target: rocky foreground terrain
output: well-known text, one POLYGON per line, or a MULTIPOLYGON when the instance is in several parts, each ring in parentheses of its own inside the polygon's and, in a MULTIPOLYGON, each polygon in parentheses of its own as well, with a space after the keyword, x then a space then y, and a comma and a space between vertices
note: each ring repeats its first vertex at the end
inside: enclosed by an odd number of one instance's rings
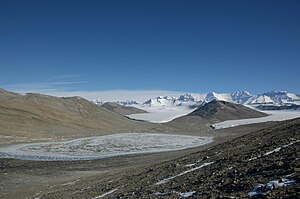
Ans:
POLYGON ((42 196, 42 198, 148 198, 182 198, 186 197, 197 198, 247 198, 247 194, 256 184, 260 183, 265 184, 269 181, 285 177, 296 180, 296 184, 278 188, 271 191, 267 191, 261 198, 300 198, 300 150, 300 119, 290 120, 291 121, 282 122, 274 126, 249 134, 234 139, 182 157, 149 166, 145 168, 132 170, 116 175, 110 175, 102 179, 94 179, 94 183, 84 186, 73 186, 50 192, 42 196))

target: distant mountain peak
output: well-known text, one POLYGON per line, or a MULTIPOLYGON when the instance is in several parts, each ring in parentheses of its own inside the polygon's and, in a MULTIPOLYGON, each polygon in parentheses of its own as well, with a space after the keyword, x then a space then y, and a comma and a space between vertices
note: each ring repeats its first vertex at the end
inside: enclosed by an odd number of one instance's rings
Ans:
POLYGON ((289 92, 287 91, 275 90, 271 90, 273 91, 266 92, 261 95, 285 95, 289 92))
POLYGON ((193 98, 192 94, 183 94, 185 95, 180 95, 178 99, 178 100, 183 101, 196 101, 194 97, 193 98))
POLYGON ((299 104, 300 102, 300 96, 297 94, 296 94, 286 91, 273 90, 273 91, 268 92, 261 94, 259 94, 253 97, 248 100, 247 104, 253 105, 254 104, 266 104, 275 105, 294 104, 299 104))
POLYGON ((106 102, 100 99, 95 99, 91 101, 97 105, 102 105, 106 102))
POLYGON ((134 100, 126 100, 124 101, 116 101, 117 104, 125 106, 136 105, 140 104, 139 103, 138 101, 134 100))
MULTIPOLYGON (((209 102, 213 100, 218 100, 230 102, 238 104, 251 105, 255 106, 260 105, 292 105, 290 104, 300 105, 300 95, 286 91, 274 90, 273 91, 262 93, 264 94, 253 95, 247 91, 238 91, 230 93, 222 93, 212 92, 205 94, 186 93, 181 95, 177 98, 172 96, 160 96, 148 100, 143 103, 140 103, 134 100, 123 103, 118 101, 117 103, 123 105, 143 105, 151 107, 152 106, 157 107, 161 106, 162 107, 174 107, 179 106, 191 108, 196 108, 200 106, 205 102, 209 102)), ((103 101, 93 101, 94 103, 103 104, 103 101)))
POLYGON ((237 91, 230 94, 234 95, 247 96, 251 96, 253 95, 249 93, 251 92, 245 91, 237 91))

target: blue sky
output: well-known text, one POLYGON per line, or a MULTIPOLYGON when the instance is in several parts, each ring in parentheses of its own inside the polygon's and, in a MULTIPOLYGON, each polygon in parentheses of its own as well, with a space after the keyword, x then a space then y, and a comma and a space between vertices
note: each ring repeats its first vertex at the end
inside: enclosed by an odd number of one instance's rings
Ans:
POLYGON ((53 91, 84 91, 91 92, 105 90, 164 90, 184 92, 226 92, 246 90, 252 93, 259 93, 272 90, 288 90, 300 94, 300 11, 300 1, 295 0, 283 1, 270 0, 248 1, 190 1, 162 0, 134 1, 128 0, 92 1, 84 0, 80 1, 62 0, 26 1, 0 0, 0 87, 17 91, 37 91, 42 92, 53 91))

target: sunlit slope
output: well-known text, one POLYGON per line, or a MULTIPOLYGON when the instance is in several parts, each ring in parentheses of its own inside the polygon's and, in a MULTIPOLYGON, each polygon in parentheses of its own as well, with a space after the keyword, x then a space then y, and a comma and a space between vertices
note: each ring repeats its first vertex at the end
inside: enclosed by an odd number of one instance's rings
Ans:
POLYGON ((29 138, 52 138, 61 137, 82 136, 96 134, 100 134, 112 132, 118 132, 145 131, 159 128, 161 126, 134 121, 128 119, 120 115, 98 106, 80 97, 75 97, 61 98, 38 94, 30 94, 22 95, 1 90, 0 93, 0 135, 4 138, 10 138, 10 136, 15 136, 29 138))

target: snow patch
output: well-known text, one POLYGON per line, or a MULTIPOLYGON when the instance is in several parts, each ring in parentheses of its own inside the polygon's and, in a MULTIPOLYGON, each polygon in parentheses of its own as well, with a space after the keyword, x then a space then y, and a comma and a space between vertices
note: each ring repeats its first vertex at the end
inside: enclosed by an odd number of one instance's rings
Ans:
POLYGON ((119 189, 114 189, 110 191, 103 194, 102 195, 91 198, 92 199, 97 199, 102 198, 113 193, 119 189))
POLYGON ((193 196, 196 192, 197 191, 193 191, 189 192, 178 192, 178 195, 185 198, 188 197, 193 196))
POLYGON ((185 165, 187 167, 191 167, 196 165, 196 163, 194 163, 185 165))
POLYGON ((300 140, 296 140, 296 141, 290 143, 286 145, 284 145, 281 147, 279 147, 273 150, 269 151, 264 154, 266 156, 276 152, 278 152, 283 148, 289 147, 290 146, 298 142, 300 142, 300 140))
POLYGON ((79 180, 78 178, 77 180, 70 182, 65 183, 60 186, 66 186, 75 185, 79 180))
MULTIPOLYGON (((294 141, 290 143, 274 149, 265 153, 264 156, 266 156, 276 152, 278 152, 283 148, 289 147, 290 146, 296 143, 300 142, 300 140, 295 140, 297 141, 294 141)), ((261 155, 254 157, 247 160, 250 161, 255 160, 263 156, 261 155)))
POLYGON ((205 163, 200 166, 193 168, 189 170, 183 172, 177 175, 164 179, 156 183, 156 185, 161 185, 167 183, 171 180, 180 176, 182 176, 186 174, 202 168, 212 164, 215 162, 208 162, 210 163, 205 163))
POLYGON ((167 193, 159 192, 154 193, 154 195, 159 196, 164 196, 172 194, 178 194, 179 198, 186 198, 192 196, 196 193, 196 191, 184 192, 173 191, 169 192, 165 192, 167 193))

